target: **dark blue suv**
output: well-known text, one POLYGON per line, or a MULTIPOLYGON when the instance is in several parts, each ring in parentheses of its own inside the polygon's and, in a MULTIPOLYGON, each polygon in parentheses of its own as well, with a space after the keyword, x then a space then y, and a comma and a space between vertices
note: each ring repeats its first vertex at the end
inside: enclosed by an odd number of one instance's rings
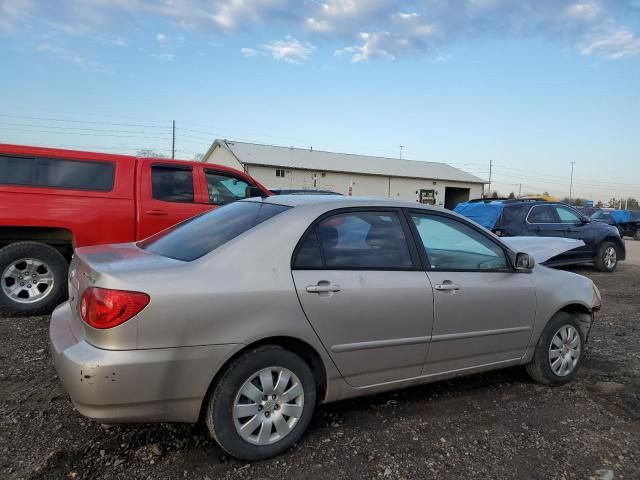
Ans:
POLYGON ((459 204, 454 211, 470 218, 500 236, 530 236, 563 237, 583 240, 585 245, 554 257, 544 264, 552 266, 558 266, 582 263, 592 263, 598 271, 610 272, 616 269, 618 261, 624 260, 626 255, 625 246, 619 232, 616 228, 601 222, 595 222, 575 209, 562 203, 532 200, 480 199, 459 204))

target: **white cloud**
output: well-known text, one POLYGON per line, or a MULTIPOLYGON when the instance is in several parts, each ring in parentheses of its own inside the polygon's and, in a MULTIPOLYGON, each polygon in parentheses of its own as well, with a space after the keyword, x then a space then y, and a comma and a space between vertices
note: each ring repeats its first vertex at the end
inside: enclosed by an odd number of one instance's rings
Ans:
POLYGON ((0 0, 0 33, 16 26, 22 18, 36 17, 46 22, 57 22, 68 30, 89 37, 101 35, 105 38, 118 38, 125 28, 134 28, 140 16, 166 21, 173 30, 157 34, 156 41, 164 50, 173 51, 180 44, 174 29, 199 29, 206 32, 247 35, 259 28, 291 32, 296 41, 285 39, 255 48, 257 52, 285 61, 305 61, 313 49, 311 44, 327 46, 357 61, 379 58, 400 58, 404 56, 438 52, 456 43, 470 43, 485 39, 531 38, 542 39, 557 43, 561 49, 568 43, 584 54, 610 58, 638 56, 635 44, 640 33, 640 0, 408 0, 401 2, 394 0, 80 0, 68 1, 0 0))
POLYGON ((41 43, 35 47, 35 50, 44 54, 47 54, 53 58, 72 63, 87 70, 110 75, 114 73, 112 69, 109 67, 89 59, 74 51, 62 46, 50 43, 41 43))
POLYGON ((279 40, 271 42, 262 46, 275 59, 291 63, 299 63, 303 61, 308 60, 310 55, 315 48, 313 45, 307 42, 303 43, 292 37, 288 36, 283 40, 279 40))
POLYGON ((15 24, 30 13, 33 5, 31 0, 0 0, 0 32, 8 31, 14 28, 15 24))
POLYGON ((248 48, 244 47, 245 48, 241 48, 241 52, 243 56, 248 57, 254 57, 258 55, 258 51, 252 48, 248 48))
POLYGON ((152 57, 155 58, 160 61, 165 62, 169 62, 174 60, 176 56, 172 53, 160 53, 158 54, 151 54, 152 57))
POLYGON ((618 59, 629 56, 640 56, 640 39, 631 32, 627 30, 618 30, 610 32, 592 36, 587 40, 589 41, 581 46, 581 53, 584 55, 590 55, 594 54, 603 56, 612 59, 618 59))

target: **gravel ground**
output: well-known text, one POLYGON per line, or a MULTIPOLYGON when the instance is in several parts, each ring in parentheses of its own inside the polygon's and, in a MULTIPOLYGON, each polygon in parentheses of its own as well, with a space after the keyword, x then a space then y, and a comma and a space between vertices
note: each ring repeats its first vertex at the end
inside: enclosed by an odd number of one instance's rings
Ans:
POLYGON ((640 479, 640 266, 624 263, 615 274, 599 274, 587 267, 574 270, 592 278, 603 292, 604 306, 595 323, 586 359, 575 382, 560 388, 547 388, 531 382, 520 367, 319 407, 306 435, 293 450, 275 459, 253 464, 241 463, 225 455, 211 440, 203 426, 174 424, 102 426, 81 417, 74 409, 58 381, 47 348, 47 317, 0 319, 0 366, 0 479, 91 478, 194 478, 199 479, 240 478, 263 479, 270 478, 335 479, 346 478, 427 478, 640 479))

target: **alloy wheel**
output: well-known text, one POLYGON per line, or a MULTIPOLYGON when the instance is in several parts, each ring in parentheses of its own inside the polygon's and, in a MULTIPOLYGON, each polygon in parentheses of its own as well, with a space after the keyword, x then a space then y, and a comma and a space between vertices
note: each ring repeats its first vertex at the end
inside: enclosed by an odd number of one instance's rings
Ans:
POLYGON ((12 300, 18 303, 26 304, 33 303, 40 301, 50 294, 54 285, 54 276, 50 266, 41 260, 33 258, 23 258, 15 261, 5 268, 0 280, 3 293, 12 300))
POLYGON ((607 269, 613 269, 615 266, 617 261, 617 257, 616 250, 613 246, 610 246, 605 249, 604 256, 604 263, 607 269))

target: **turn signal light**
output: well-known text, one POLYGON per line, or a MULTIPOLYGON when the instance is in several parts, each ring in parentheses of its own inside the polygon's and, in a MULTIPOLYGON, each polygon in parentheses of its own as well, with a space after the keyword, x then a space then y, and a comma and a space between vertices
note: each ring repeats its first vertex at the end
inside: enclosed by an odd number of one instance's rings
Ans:
POLYGON ((89 325, 94 328, 101 329, 107 329, 112 328, 125 322, 134 316, 147 306, 150 301, 149 295, 139 292, 117 290, 94 287, 89 287, 83 291, 80 307, 80 314, 82 319, 89 325))

